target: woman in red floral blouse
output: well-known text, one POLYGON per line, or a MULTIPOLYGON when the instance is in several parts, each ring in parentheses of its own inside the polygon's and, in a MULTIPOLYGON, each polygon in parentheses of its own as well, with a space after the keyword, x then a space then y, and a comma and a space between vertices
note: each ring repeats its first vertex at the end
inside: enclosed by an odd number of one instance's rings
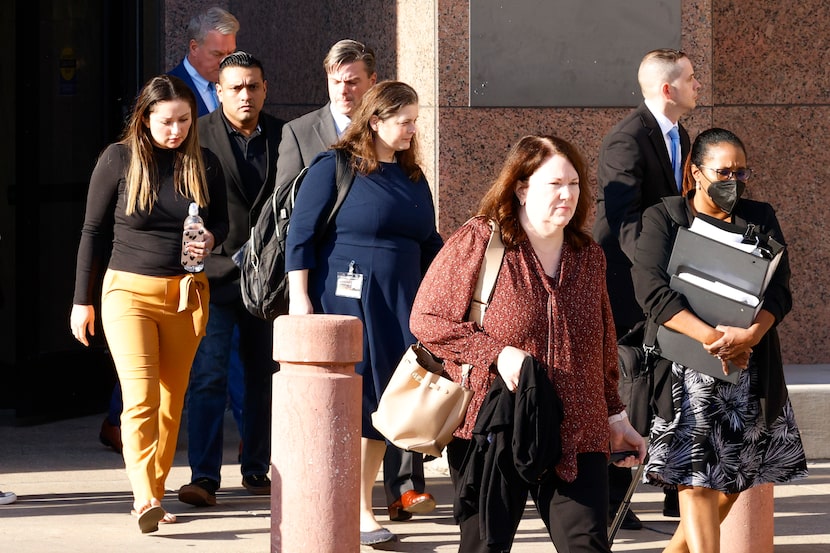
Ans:
MULTIPOLYGON (((474 365, 468 381, 475 393, 465 420, 448 449, 448 461, 455 481, 471 438, 478 411, 494 379, 500 375, 510 390, 515 390, 525 356, 533 356, 545 369, 564 405, 564 415, 561 428, 562 458, 553 477, 529 490, 558 550, 610 552, 607 537, 608 504, 607 467, 609 451, 637 450, 617 465, 631 467, 642 461, 646 450, 643 438, 630 426, 617 391, 618 372, 615 333, 605 282, 605 260, 601 250, 584 230, 590 199, 584 161, 572 144, 552 136, 525 136, 512 148, 494 184, 482 200, 478 215, 453 234, 433 262, 419 289, 410 320, 412 333, 437 356, 444 358, 446 370, 455 381, 460 381, 460 364, 467 363, 474 365), (499 223, 506 250, 494 291, 482 327, 465 319, 490 234, 489 218, 499 223)), ((504 551, 489 547, 479 536, 479 515, 461 522, 461 552, 504 551)), ((510 512, 514 530, 522 515, 510 512)))

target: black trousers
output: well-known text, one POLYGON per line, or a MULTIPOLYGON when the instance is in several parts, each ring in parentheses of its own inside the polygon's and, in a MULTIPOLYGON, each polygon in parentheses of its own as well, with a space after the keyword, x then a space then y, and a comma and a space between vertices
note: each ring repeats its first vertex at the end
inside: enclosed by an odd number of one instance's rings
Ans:
POLYGON ((609 514, 612 518, 623 501, 633 479, 631 468, 618 467, 612 464, 608 466, 609 486, 609 514))
POLYGON ((420 494, 425 492, 424 461, 422 454, 406 450, 402 450, 388 443, 383 462, 383 471, 384 487, 387 505, 391 504, 403 495, 406 491, 413 490, 420 494))
MULTIPOLYGON (((577 456, 578 470, 575 482, 566 482, 555 476, 546 483, 531 488, 530 494, 557 550, 572 553, 611 553, 607 537, 608 515, 608 478, 607 460, 604 453, 585 453, 577 456)), ((480 538, 479 517, 476 515, 460 523, 461 537, 459 553, 504 553, 505 550, 490 547, 480 538)), ((470 441, 455 439, 447 447, 448 462, 451 476, 454 486, 458 481, 459 471, 470 441)), ((514 513, 513 527, 514 535, 522 516, 522 512, 514 513)), ((516 549, 521 550, 521 543, 516 549)))

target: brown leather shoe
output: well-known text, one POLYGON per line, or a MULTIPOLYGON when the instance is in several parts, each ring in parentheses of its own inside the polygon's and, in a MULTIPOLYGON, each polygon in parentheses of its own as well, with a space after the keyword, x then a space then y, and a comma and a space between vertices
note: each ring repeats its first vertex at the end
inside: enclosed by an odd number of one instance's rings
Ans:
POLYGON ((434 497, 428 493, 419 493, 414 490, 410 490, 405 493, 389 507, 390 520, 408 520, 412 514, 426 514, 434 510, 436 505, 434 497))
POLYGON ((107 419, 105 418, 101 426, 99 437, 100 442, 104 445, 111 448, 118 453, 121 454, 123 449, 121 437, 121 431, 120 426, 115 426, 109 423, 107 419))

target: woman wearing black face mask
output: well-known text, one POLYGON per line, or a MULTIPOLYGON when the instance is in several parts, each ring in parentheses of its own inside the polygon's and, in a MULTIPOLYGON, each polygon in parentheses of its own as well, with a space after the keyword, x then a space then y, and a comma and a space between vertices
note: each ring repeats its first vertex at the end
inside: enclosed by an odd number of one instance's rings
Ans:
POLYGON ((653 484, 678 487, 681 521, 665 552, 719 552, 720 525, 741 492, 757 484, 786 482, 807 476, 805 455, 784 382, 779 340, 775 328, 793 306, 789 286, 790 272, 786 250, 765 292, 762 307, 751 326, 747 329, 720 325, 714 327, 699 319, 689 308, 684 297, 670 288, 666 269, 679 226, 689 226, 696 215, 702 214, 742 226, 752 223, 783 245, 784 239, 773 209, 769 204, 741 198, 751 172, 747 165, 745 148, 739 138, 727 130, 714 128, 702 132, 696 139, 685 167, 682 197, 667 198, 644 212, 633 270, 636 295, 647 314, 650 325, 662 325, 696 339, 710 354, 720 358, 727 373, 727 360, 742 370, 736 385, 675 363, 671 366, 669 412, 658 412, 652 422, 645 480, 653 484))

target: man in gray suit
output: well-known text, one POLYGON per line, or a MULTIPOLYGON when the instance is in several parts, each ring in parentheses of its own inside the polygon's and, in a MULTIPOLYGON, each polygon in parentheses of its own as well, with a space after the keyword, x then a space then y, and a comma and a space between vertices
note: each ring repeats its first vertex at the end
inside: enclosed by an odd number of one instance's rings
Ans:
MULTIPOLYGON (((351 118, 361 103, 363 96, 376 82, 375 57, 373 50, 354 40, 344 39, 333 45, 324 60, 324 66, 327 76, 329 101, 325 106, 289 122, 283 128, 277 167, 276 183, 279 187, 289 182, 320 153, 330 148, 350 123, 351 118)), ((389 444, 384 459, 384 482, 390 519, 398 521, 408 520, 414 512, 420 514, 432 511, 436 505, 432 495, 424 492, 423 458, 421 454, 401 450, 389 444)))
POLYGON ((374 52, 357 41, 346 39, 338 42, 330 49, 324 61, 324 67, 327 75, 329 102, 321 108, 291 121, 284 126, 280 146, 276 182, 278 186, 290 181, 320 153, 330 148, 338 139, 350 122, 350 118, 360 104, 363 96, 376 82, 375 61, 374 52))

